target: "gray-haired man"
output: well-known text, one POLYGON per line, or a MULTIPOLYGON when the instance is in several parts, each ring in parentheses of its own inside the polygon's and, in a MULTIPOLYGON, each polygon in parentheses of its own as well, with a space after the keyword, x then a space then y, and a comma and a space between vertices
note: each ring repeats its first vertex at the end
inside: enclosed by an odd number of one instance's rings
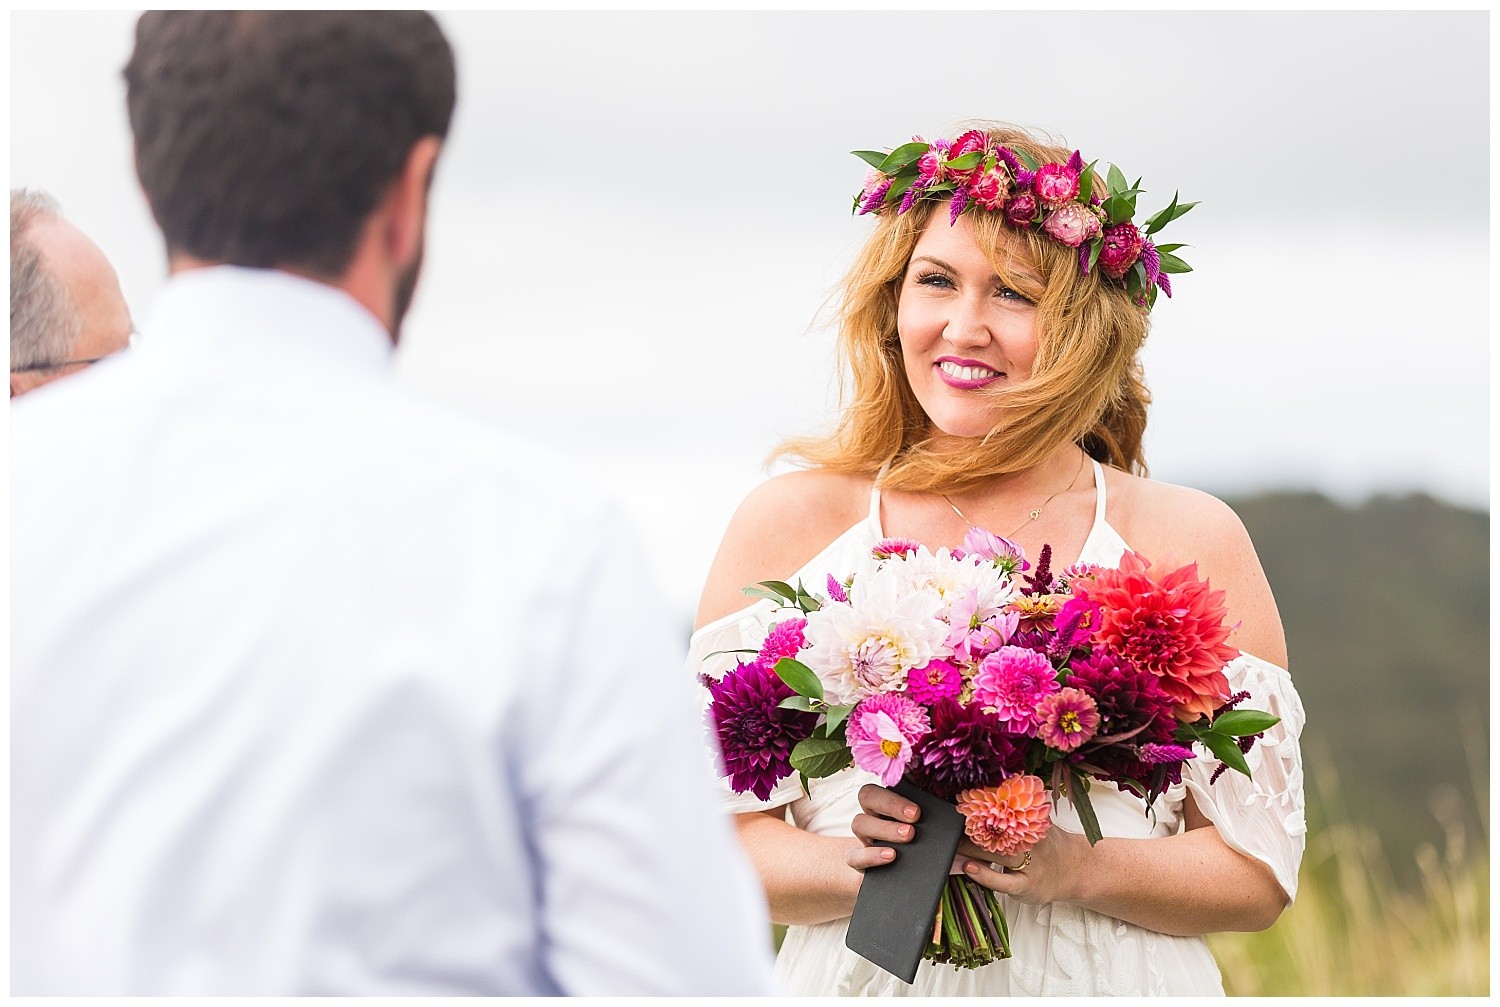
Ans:
POLYGON ((11 192, 11 271, 10 275, 11 345, 10 395, 14 397, 78 370, 126 347, 133 327, 113 266, 89 238, 62 217, 56 201, 36 190, 18 189, 11 192))

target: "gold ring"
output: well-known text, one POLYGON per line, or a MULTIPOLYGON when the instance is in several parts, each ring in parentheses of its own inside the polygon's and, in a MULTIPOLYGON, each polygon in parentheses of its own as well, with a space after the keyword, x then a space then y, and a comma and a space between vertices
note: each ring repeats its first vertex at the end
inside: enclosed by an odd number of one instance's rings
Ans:
POLYGON ((1007 870, 1014 873, 1023 873, 1030 864, 1032 859, 1030 851, 1029 850, 1024 853, 1022 862, 1018 865, 1007 870))

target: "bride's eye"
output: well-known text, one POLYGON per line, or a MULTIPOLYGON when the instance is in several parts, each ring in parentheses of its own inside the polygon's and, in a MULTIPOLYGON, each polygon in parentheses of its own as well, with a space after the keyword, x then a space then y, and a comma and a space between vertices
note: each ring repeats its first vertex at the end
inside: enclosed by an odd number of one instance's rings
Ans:
POLYGON ((936 271, 932 271, 918 274, 915 280, 916 284, 942 289, 949 289, 953 288, 953 282, 946 274, 936 271))
POLYGON ((1003 285, 996 288, 997 296, 1007 300, 1014 300, 1021 303, 1028 304, 1035 304, 1033 300, 1013 289, 1003 285))

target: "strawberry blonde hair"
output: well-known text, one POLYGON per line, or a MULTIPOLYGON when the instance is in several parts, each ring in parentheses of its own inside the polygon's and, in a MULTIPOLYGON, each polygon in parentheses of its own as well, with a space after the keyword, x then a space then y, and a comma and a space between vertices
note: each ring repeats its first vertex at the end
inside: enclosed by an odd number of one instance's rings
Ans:
MULTIPOLYGON (((967 214, 976 242, 986 252, 1002 282, 1035 301, 1038 345, 1030 377, 993 393, 1005 410, 1001 419, 984 437, 971 439, 958 450, 937 448, 932 444, 930 424, 908 382, 897 331, 898 294, 913 250, 925 226, 948 226, 946 200, 919 200, 906 214, 884 213, 840 285, 838 352, 849 373, 841 396, 843 412, 832 434, 792 439, 780 445, 772 457, 791 456, 831 471, 872 475, 889 461, 884 487, 928 492, 969 488, 990 477, 1019 472, 1038 464, 1062 443, 1077 443, 1098 461, 1142 475, 1147 471, 1141 447, 1150 399, 1138 358, 1149 328, 1148 315, 1122 286, 1101 278, 1100 269, 1081 274, 1077 251, 1034 231, 1006 227, 999 213, 978 211, 967 214), (1019 258, 1042 278, 1041 286, 1014 266, 1019 258)), ((997 143, 1023 150, 1041 163, 1066 163, 1071 151, 1011 125, 975 123, 997 143)))

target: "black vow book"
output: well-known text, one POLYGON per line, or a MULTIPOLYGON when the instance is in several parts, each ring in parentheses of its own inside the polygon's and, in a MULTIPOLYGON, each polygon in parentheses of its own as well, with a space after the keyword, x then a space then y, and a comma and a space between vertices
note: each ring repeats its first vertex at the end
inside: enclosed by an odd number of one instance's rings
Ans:
POLYGON ((908 983, 913 982, 923 953, 931 940, 934 920, 943 889, 964 830, 964 818, 952 804, 902 781, 891 789, 921 808, 913 839, 905 844, 880 843, 898 850, 894 863, 866 870, 846 935, 846 947, 908 983))

